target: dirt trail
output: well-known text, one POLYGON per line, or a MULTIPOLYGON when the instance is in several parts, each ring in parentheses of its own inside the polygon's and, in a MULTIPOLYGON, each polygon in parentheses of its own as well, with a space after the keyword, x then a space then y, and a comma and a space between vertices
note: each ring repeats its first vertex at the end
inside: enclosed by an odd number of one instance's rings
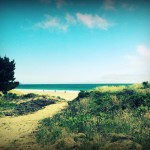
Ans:
POLYGON ((45 108, 36 112, 35 113, 23 116, 15 117, 8 117, 0 118, 0 150, 5 150, 5 149, 9 150, 16 149, 27 149, 42 149, 39 144, 38 146, 37 144, 34 137, 33 139, 33 135, 32 133, 36 130, 37 126, 38 128, 39 120, 43 119, 47 117, 51 117, 67 106, 67 102, 58 102, 60 103, 50 105, 45 107, 45 108))

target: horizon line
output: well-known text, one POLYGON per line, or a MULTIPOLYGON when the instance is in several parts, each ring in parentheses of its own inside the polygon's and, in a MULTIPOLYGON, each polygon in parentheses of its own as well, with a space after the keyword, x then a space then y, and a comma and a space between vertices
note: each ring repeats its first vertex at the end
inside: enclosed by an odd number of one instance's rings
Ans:
POLYGON ((138 83, 88 83, 84 82, 86 83, 19 83, 20 85, 27 84, 140 84, 138 83))

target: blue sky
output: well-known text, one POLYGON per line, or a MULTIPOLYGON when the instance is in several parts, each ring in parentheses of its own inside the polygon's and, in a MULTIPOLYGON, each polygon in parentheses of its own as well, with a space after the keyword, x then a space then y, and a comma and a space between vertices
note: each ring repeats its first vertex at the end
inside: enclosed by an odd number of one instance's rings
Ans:
POLYGON ((135 83, 150 80, 150 36, 150 16, 149 18, 150 10, 150 1, 142 0, 81 0, 55 0, 36 0, 16 1, 2 0, 0 6, 0 17, 1 21, 0 36, 0 54, 2 57, 6 55, 8 57, 15 60, 16 64, 16 68, 15 75, 16 79, 22 83, 135 83))

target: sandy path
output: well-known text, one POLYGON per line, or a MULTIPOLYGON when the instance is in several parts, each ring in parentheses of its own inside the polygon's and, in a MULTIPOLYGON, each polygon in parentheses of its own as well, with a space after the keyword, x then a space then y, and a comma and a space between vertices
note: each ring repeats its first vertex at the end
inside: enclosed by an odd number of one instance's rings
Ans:
POLYGON ((10 117, 0 118, 0 150, 7 149, 11 149, 9 150, 16 149, 39 149, 43 149, 35 142, 35 138, 32 137, 33 130, 34 132, 37 127, 40 120, 47 117, 51 117, 67 106, 67 102, 58 102, 60 103, 50 105, 45 107, 45 108, 36 112, 35 113, 23 116, 15 117, 10 117))

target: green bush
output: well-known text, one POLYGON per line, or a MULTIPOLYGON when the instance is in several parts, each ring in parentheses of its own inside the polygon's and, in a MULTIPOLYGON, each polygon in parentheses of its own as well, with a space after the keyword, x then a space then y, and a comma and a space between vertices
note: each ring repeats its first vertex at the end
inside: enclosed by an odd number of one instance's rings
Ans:
POLYGON ((25 102, 18 104, 15 110, 15 113, 19 115, 27 114, 33 112, 34 112, 44 107, 45 106, 52 104, 56 103, 54 102, 56 101, 50 100, 39 99, 37 100, 33 100, 26 102, 25 102))
POLYGON ((150 83, 147 81, 146 81, 142 83, 144 89, 145 88, 150 88, 150 83))
POLYGON ((21 97, 26 99, 27 98, 35 98, 39 96, 38 94, 30 93, 26 94, 21 97))
POLYGON ((136 91, 132 90, 128 90, 129 89, 125 90, 121 91, 123 92, 118 93, 118 100, 119 98, 122 104, 122 108, 124 109, 130 107, 130 108, 134 108, 134 109, 143 105, 144 106, 150 106, 150 94, 148 93, 140 93, 136 91))
POLYGON ((16 106, 16 104, 11 102, 3 101, 5 100, 0 99, 0 110, 5 110, 9 108, 15 108, 16 106))
POLYGON ((12 93, 6 93, 8 94, 4 94, 4 96, 3 96, 5 100, 11 100, 18 99, 20 97, 16 95, 18 94, 12 93))
POLYGON ((78 100, 79 100, 86 97, 89 97, 90 93, 91 92, 81 91, 80 91, 77 98, 75 99, 78 100))

